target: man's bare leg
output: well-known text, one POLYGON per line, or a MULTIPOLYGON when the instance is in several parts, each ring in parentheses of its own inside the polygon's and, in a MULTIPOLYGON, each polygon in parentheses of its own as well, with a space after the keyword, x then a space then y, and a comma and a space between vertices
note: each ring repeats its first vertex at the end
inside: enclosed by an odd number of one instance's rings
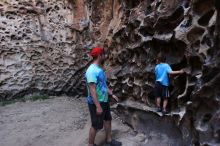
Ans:
POLYGON ((111 127, 111 121, 104 121, 104 126, 106 134, 106 138, 107 142, 111 142, 112 140, 112 127, 111 129, 112 125, 111 127))
POLYGON ((94 146, 94 143, 96 134, 96 130, 92 127, 91 126, 89 133, 89 142, 88 146, 94 146))

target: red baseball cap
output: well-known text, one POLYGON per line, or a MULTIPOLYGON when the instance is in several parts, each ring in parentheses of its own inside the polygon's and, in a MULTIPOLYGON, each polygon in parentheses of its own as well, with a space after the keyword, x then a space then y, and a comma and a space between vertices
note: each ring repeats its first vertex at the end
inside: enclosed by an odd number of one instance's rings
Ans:
POLYGON ((97 57, 103 53, 104 52, 103 48, 96 47, 92 49, 90 53, 91 56, 93 57, 97 57))

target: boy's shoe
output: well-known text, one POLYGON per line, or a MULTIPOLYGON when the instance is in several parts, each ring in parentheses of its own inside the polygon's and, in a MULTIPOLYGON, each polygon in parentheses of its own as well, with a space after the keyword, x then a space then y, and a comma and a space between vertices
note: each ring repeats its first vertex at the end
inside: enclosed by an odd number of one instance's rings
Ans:
POLYGON ((105 146, 122 146, 122 143, 118 141, 112 139, 112 141, 111 142, 107 142, 105 146))
POLYGON ((157 107, 156 111, 158 112, 162 112, 162 108, 158 107, 157 107))
POLYGON ((162 113, 163 115, 168 114, 168 111, 167 110, 163 110, 162 113))

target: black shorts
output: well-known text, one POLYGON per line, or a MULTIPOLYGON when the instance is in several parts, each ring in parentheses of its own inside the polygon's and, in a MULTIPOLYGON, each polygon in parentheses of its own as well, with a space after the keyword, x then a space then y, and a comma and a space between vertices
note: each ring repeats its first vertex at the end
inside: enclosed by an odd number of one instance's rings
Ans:
POLYGON ((160 83, 161 82, 156 82, 155 85, 155 92, 154 90, 155 94, 155 97, 158 98, 158 97, 163 98, 169 98, 170 96, 169 90, 168 86, 165 86, 160 83))
POLYGON ((102 108, 103 112, 101 115, 97 115, 96 111, 96 107, 95 104, 88 104, 91 118, 92 127, 97 130, 102 129, 103 127, 104 120, 105 121, 111 121, 112 119, 112 118, 110 110, 110 106, 108 102, 107 103, 101 102, 100 104, 102 108))

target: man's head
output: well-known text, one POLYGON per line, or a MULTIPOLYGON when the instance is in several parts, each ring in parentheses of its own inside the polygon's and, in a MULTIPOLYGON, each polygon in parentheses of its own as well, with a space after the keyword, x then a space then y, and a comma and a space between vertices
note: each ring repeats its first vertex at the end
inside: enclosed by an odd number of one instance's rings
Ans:
POLYGON ((160 63, 162 63, 166 62, 166 59, 165 55, 161 54, 160 53, 157 57, 157 61, 160 63))
POLYGON ((102 48, 96 47, 92 49, 90 53, 90 54, 93 58, 93 60, 98 61, 102 66, 104 64, 105 58, 104 49, 102 48))

